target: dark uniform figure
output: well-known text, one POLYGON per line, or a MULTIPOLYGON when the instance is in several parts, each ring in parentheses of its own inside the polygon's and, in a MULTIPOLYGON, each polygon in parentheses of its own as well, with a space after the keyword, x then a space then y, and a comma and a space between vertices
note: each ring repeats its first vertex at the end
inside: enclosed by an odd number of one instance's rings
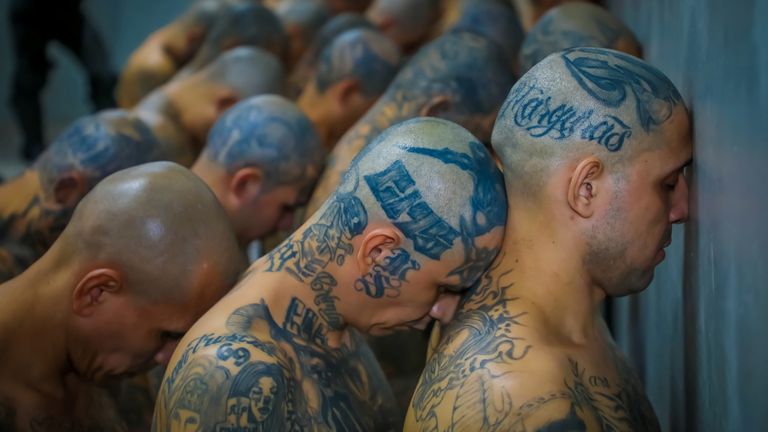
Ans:
POLYGON ((12 106, 19 122, 24 141, 23 155, 28 160, 33 160, 44 148, 44 134, 40 101, 40 92, 45 84, 51 64, 46 55, 46 48, 48 43, 55 40, 67 47, 79 60, 88 74, 93 105, 96 111, 114 106, 113 90, 115 82, 115 76, 111 68, 106 50, 98 32, 81 12, 81 0, 11 0, 10 16, 16 64, 13 80, 12 106))

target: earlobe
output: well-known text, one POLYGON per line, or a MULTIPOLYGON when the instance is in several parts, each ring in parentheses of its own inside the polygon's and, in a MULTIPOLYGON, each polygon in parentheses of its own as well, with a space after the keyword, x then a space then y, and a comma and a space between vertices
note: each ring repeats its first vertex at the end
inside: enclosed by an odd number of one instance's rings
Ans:
POLYGON ((598 194, 599 180, 603 173, 603 165, 600 159, 594 157, 590 157, 581 161, 574 170, 569 182, 567 194, 567 198, 570 208, 577 214, 583 218, 588 218, 592 216, 594 212, 595 199, 598 194))
POLYGON ((365 233, 357 255, 357 263, 360 275, 367 274, 373 265, 379 262, 385 257, 391 255, 391 250, 396 248, 402 244, 402 234, 396 229, 392 227, 376 228, 365 233))
POLYGON ((102 304, 105 300, 104 293, 115 293, 121 289, 123 282, 120 273, 112 269, 101 268, 101 269, 92 270, 80 279, 73 292, 73 311, 80 316, 90 316, 98 305, 102 304))
POLYGON ((436 96, 429 100, 420 110, 419 115, 423 117, 441 117, 441 115, 450 109, 451 105, 451 101, 449 97, 445 96, 436 96))
POLYGON ((72 172, 67 174, 55 182, 53 190, 53 194, 56 204, 66 207, 74 207, 86 193, 85 181, 82 175, 76 172, 72 172))

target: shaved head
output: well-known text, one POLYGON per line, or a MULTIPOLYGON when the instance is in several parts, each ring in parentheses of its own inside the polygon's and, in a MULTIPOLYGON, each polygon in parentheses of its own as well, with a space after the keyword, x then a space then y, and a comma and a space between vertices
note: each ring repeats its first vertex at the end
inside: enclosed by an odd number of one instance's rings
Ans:
POLYGON ((654 149, 664 141, 658 139, 658 134, 677 111, 686 112, 681 96, 671 81, 660 71, 635 57, 609 49, 593 48, 575 48, 551 55, 537 64, 515 84, 503 105, 494 128, 492 142, 504 165, 508 189, 534 195, 538 194, 552 170, 565 162, 589 155, 598 155, 605 163, 608 170, 619 170, 624 164, 643 152, 654 149))
POLYGON ((452 29, 458 31, 468 31, 477 33, 496 43, 503 51, 510 67, 517 61, 520 46, 525 35, 514 7, 507 2, 496 0, 469 0, 464 3, 459 20, 452 29))
POLYGON ((366 13, 367 18, 402 48, 406 49, 418 44, 426 35, 438 16, 438 1, 434 0, 374 0, 366 13))
POLYGON ((313 183, 322 168, 325 156, 325 152, 315 131, 308 118, 288 99, 275 95, 261 95, 242 101, 224 113, 212 129, 203 156, 221 166, 229 172, 248 166, 260 167, 264 172, 264 184, 269 187, 281 185, 313 183))
POLYGON ((267 93, 279 93, 283 92, 284 76, 284 69, 281 62, 272 54, 262 49, 253 47, 238 47, 224 52, 212 63, 196 74, 200 79, 212 82, 231 88, 236 91, 241 98, 267 93))
POLYGON ((203 272, 233 284, 246 264, 226 215, 213 194, 198 177, 179 165, 167 162, 156 162, 124 170, 109 176, 96 186, 78 205, 69 224, 57 242, 65 250, 68 257, 79 262, 109 265, 121 272, 126 287, 141 297, 162 302, 190 301, 192 297, 223 295, 223 292, 193 293, 189 283, 203 272))
POLYGON ((316 84, 319 91, 323 92, 332 85, 344 79, 353 78, 359 82, 362 91, 365 96, 377 96, 384 92, 399 68, 401 55, 399 48, 389 39, 379 32, 372 29, 353 29, 345 32, 336 37, 321 53, 317 67, 316 78, 316 84))
POLYGON ((264 6, 248 2, 235 2, 229 4, 218 13, 200 48, 188 65, 184 67, 184 71, 195 71, 208 64, 223 52, 237 46, 252 46, 261 48, 273 54, 282 60, 286 59, 288 52, 288 37, 280 21, 273 12, 264 6))
POLYGON ((103 178, 119 170, 136 165, 161 159, 167 156, 162 154, 160 145, 149 127, 133 114, 124 110, 109 110, 84 117, 78 120, 57 137, 35 163, 34 167, 38 174, 45 194, 52 197, 57 183, 67 176, 74 174, 80 177, 84 183, 84 192, 89 190, 103 178))
POLYGON ((383 222, 395 225, 405 236, 403 247, 407 254, 422 262, 447 260, 458 264, 452 271, 459 281, 451 289, 459 290, 472 284, 497 253, 506 217, 506 201, 502 177, 490 154, 482 144, 464 128, 451 122, 433 118, 418 118, 401 123, 386 130, 356 158, 336 191, 315 216, 317 223, 338 224, 342 234, 351 238, 363 232, 366 226, 383 222), (492 247, 478 245, 477 239, 489 234, 493 236, 492 247))
POLYGON ((633 33, 616 17, 602 7, 589 3, 576 2, 565 4, 554 8, 544 15, 530 31, 524 40, 520 55, 520 74, 525 73, 535 64, 551 54, 567 49, 577 47, 592 47, 616 49, 633 55, 640 56, 641 52, 640 46, 633 33))

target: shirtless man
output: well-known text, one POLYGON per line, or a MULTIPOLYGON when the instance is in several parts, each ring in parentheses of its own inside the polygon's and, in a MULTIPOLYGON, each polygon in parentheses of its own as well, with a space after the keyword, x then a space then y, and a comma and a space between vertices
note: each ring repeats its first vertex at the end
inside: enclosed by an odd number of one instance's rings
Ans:
POLYGON ((220 113, 243 97, 279 89, 282 83, 282 68, 274 56, 255 48, 241 47, 226 52, 216 61, 198 73, 179 81, 169 83, 154 92, 133 111, 109 110, 78 120, 56 139, 29 169, 16 178, 0 185, 0 281, 8 280, 25 269, 48 249, 67 223, 76 204, 98 181, 120 169, 156 160, 171 160, 191 165, 203 145, 206 135, 220 113))
POLYGON ((346 31, 337 36, 320 54, 313 76, 305 86, 297 102, 299 106, 309 117, 320 135, 324 147, 330 152, 341 137, 377 100, 385 91, 399 69, 401 57, 400 49, 385 36, 376 30, 359 28, 346 31))
POLYGON ((495 124, 492 143, 503 164, 509 207, 504 243, 498 258, 466 298, 429 361, 411 403, 406 431, 484 430, 489 431, 657 431, 660 427, 637 377, 613 341, 599 311, 603 299, 640 292, 648 286, 670 240, 672 224, 685 222, 688 215, 688 190, 683 171, 692 157, 689 117, 680 94, 661 72, 633 56, 601 48, 576 48, 551 55, 531 69, 512 89, 495 124))
POLYGON ((439 18, 439 1, 435 0, 374 0, 366 12, 366 17, 388 37, 394 41, 405 54, 412 54, 426 41, 432 27, 439 18))
POLYGON ((372 29, 375 27, 363 16, 356 13, 342 13, 331 18, 320 28, 303 54, 299 62, 295 65, 290 73, 288 95, 292 98, 299 95, 315 72, 322 51, 340 34, 352 29, 359 28, 372 29))
POLYGON ((495 43, 500 47, 511 70, 515 70, 521 44, 525 36, 516 11, 506 0, 463 0, 460 5, 460 14, 451 29, 455 31, 469 31, 479 33, 495 43))
POLYGON ((238 47, 224 52, 213 62, 201 70, 188 76, 178 76, 166 84, 152 92, 139 103, 133 110, 154 132, 170 159, 185 166, 190 166, 195 160, 204 147, 210 129, 221 114, 230 107, 242 99, 259 94, 272 93, 281 93, 284 87, 284 69, 280 61, 272 54, 256 47, 238 47))
POLYGON ((231 287, 245 264, 226 216, 213 195, 191 172, 174 164, 159 162, 125 170, 108 177, 93 189, 76 209, 71 222, 48 252, 23 274, 0 286, 0 339, 4 347, 0 356, 0 429, 4 431, 44 431, 122 430, 101 407, 92 407, 92 384, 139 372, 154 364, 167 362, 180 337, 198 317, 231 287))
POLYGON ((183 339, 170 364, 156 405, 154 431, 265 430, 336 430, 369 431, 399 429, 392 395, 376 362, 356 330, 379 336, 396 330, 423 329, 433 318, 448 320, 458 291, 474 283, 498 252, 506 213, 502 177, 488 151, 467 130, 445 120, 424 118, 408 121, 387 130, 355 161, 344 181, 320 211, 270 254, 253 264, 241 283, 198 322, 183 339))
POLYGON ((385 129, 400 122, 420 116, 442 117, 462 125, 483 142, 489 141, 493 123, 506 93, 514 81, 500 49, 494 43, 479 35, 461 31, 450 32, 424 47, 406 64, 374 106, 343 136, 333 150, 326 167, 310 200, 305 217, 311 216, 336 188, 352 160, 362 149, 385 129))
POLYGON ((326 5, 321 2, 312 0, 283 0, 276 7, 274 11, 276 15, 280 20, 289 40, 289 45, 290 53, 288 57, 288 68, 291 69, 299 62, 302 56, 311 44, 315 34, 321 29, 324 24, 330 17, 330 11, 326 5))
POLYGON ((0 185, 0 276, 0 282, 8 280, 19 274, 41 256, 53 243, 67 224, 77 203, 99 180, 116 171, 132 166, 161 159, 160 146, 151 130, 133 114, 120 110, 111 110, 79 119, 56 139, 37 160, 34 165, 19 176, 0 185))
POLYGON ((581 2, 573 2, 556 7, 547 12, 528 33, 520 50, 519 67, 521 75, 528 71, 532 66, 549 55, 570 48, 583 46, 615 49, 639 57, 641 56, 641 47, 631 30, 624 25, 619 19, 603 8, 593 4, 581 2))
POLYGON ((250 0, 197 0, 184 15, 150 35, 128 60, 120 77, 116 91, 118 104, 122 108, 132 108, 153 90, 165 83, 183 69, 188 73, 196 71, 208 64, 224 51, 238 45, 250 45, 262 47, 280 57, 285 49, 286 37, 278 20, 270 11, 250 0))
POLYGON ((217 197, 227 213, 234 227, 240 244, 244 246, 256 239, 262 239, 278 230, 292 229, 294 209, 306 202, 324 163, 325 152, 308 118, 291 102, 283 97, 275 95, 261 95, 242 101, 226 112, 217 122, 212 129, 205 149, 193 166, 192 171, 203 179, 217 197))

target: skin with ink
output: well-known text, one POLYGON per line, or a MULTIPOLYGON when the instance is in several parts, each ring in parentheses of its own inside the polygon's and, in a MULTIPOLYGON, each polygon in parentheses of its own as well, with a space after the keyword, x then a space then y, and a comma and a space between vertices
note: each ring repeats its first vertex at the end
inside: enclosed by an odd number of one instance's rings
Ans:
POLYGON ((528 71, 531 67, 552 53, 575 47, 592 47, 616 49, 638 57, 642 56, 639 43, 630 29, 608 11, 599 6, 584 2, 574 2, 555 7, 544 15, 528 33, 523 42, 519 56, 519 71, 521 75, 528 71))
POLYGON ((504 242, 495 261, 464 298, 454 320, 442 331, 411 401, 405 427, 407 431, 487 430, 586 431, 659 431, 659 424, 637 376, 615 344, 598 310, 605 296, 624 296, 647 288, 670 240, 671 225, 687 220, 687 185, 682 171, 691 159, 690 123, 681 95, 661 72, 632 56, 600 48, 575 48, 551 55, 531 69, 512 88, 495 124, 492 143, 503 165, 507 198, 516 205, 509 206, 504 242), (598 136, 597 130, 614 132, 631 129, 620 141, 598 136), (611 119, 616 125, 596 128, 594 124, 611 119))
POLYGON ((326 5, 320 2, 308 2, 301 0, 284 0, 279 3, 274 11, 276 15, 280 20, 288 36, 289 40, 290 54, 288 60, 289 67, 292 68, 297 65, 307 49, 310 46, 315 35, 330 17, 330 12, 326 5))
POLYGON ((289 100, 277 95, 261 95, 242 101, 223 114, 212 129, 206 147, 191 170, 205 181, 216 195, 232 221, 241 244, 246 245, 256 239, 263 238, 279 229, 285 230, 291 228, 294 208, 304 204, 323 166, 325 155, 318 136, 308 118, 289 100))
POLYGON ((0 358, 0 429, 24 431, 53 430, 94 430, 125 431, 125 426, 101 385, 148 370, 152 366, 167 363, 180 337, 199 316, 230 288, 246 264, 225 214, 210 191, 193 173, 173 163, 156 162, 124 170, 106 177, 77 205, 70 222, 48 251, 31 267, 15 278, 0 286, 0 338, 10 346, 0 358))
POLYGON ((289 88, 288 95, 292 97, 299 94, 307 83, 311 78, 317 66, 320 54, 338 35, 345 32, 356 28, 367 29, 374 29, 373 25, 362 16, 355 13, 342 13, 331 18, 318 30, 313 39, 300 60, 294 67, 289 78, 289 88))
POLYGON ((359 332, 381 335, 404 329, 423 329, 431 319, 449 320, 445 303, 475 281, 497 253, 505 220, 503 181, 488 151, 466 130, 445 120, 422 118, 400 124, 386 131, 358 157, 337 191, 311 219, 268 255, 255 262, 235 289, 204 316, 184 338, 167 371, 156 408, 154 431, 182 431, 175 419, 192 418, 205 422, 199 430, 233 430, 238 427, 264 431, 275 425, 287 430, 310 428, 340 430, 398 430, 401 424, 393 395, 378 364, 359 332), (245 396, 239 389, 245 385, 282 402, 253 408, 260 394, 245 396), (199 376, 206 376, 206 398, 195 398, 194 410, 189 408, 188 388, 198 388, 199 376), (480 271, 464 271, 481 267, 480 271))
POLYGON ((481 36, 467 32, 458 31, 449 33, 425 46, 404 66, 378 101, 341 139, 332 152, 307 208, 306 217, 311 216, 330 195, 339 183, 353 158, 386 128, 403 121, 420 116, 441 117, 455 122, 463 126, 485 143, 490 137, 491 126, 506 93, 514 81, 500 51, 494 43, 481 36))
POLYGON ((169 81, 180 71, 184 70, 184 74, 195 72, 211 62, 221 53, 236 46, 245 45, 262 47, 280 57, 284 55, 286 36, 273 14, 247 0, 197 0, 183 15, 151 34, 129 58, 120 77, 116 91, 118 105, 125 109, 133 108, 151 92, 169 81))
POLYGON ((438 2, 431 0, 374 0, 365 13, 367 19, 383 32, 406 53, 411 53, 421 45, 429 33, 430 28, 438 18, 438 2))
POLYGON ((242 98, 255 94, 276 92, 282 86, 283 68, 271 54, 254 48, 241 47, 229 51, 198 73, 167 84, 154 92, 133 110, 106 110, 77 121, 60 135, 27 171, 17 178, 0 185, 0 280, 6 280, 18 274, 30 265, 46 251, 66 225, 76 204, 101 179, 121 169, 156 160, 170 160, 189 165, 193 162, 209 130, 221 112, 242 98))
POLYGON ((2 205, 0 209, 0 246, 4 257, 0 271, 0 280, 5 281, 19 274, 40 257, 53 243, 68 223, 75 206, 86 192, 106 176, 124 168, 160 159, 164 156, 152 131, 136 116, 122 110, 108 110, 78 120, 53 141, 31 168, 18 177, 0 185, 0 194, 2 205))
POLYGON ((387 88, 399 69, 401 57, 400 49, 382 34, 374 29, 358 28, 340 33, 321 51, 311 77, 299 96, 297 102, 300 108, 309 116, 319 133, 326 149, 331 150, 339 139, 376 101, 387 88))

